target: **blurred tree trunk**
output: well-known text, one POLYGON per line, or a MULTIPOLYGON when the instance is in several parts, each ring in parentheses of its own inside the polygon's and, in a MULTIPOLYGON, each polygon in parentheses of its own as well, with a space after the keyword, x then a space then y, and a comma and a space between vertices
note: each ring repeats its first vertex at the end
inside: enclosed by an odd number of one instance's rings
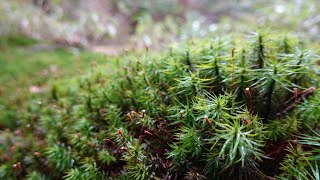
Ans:
POLYGON ((46 14, 50 14, 52 10, 52 7, 51 0, 33 0, 33 4, 38 7, 42 9, 46 14))

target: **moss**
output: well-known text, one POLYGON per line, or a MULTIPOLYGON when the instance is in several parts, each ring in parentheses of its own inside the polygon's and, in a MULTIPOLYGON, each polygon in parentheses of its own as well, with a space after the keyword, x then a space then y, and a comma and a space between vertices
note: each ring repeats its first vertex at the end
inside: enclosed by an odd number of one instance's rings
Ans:
POLYGON ((34 45, 38 43, 38 40, 24 36, 20 35, 10 35, 8 36, 1 36, 0 39, 0 45, 3 46, 10 47, 25 46, 29 46, 34 45))
POLYGON ((11 36, 13 37, 2 37, 1 40, 6 45, 0 44, 1 53, 0 54, 0 70, 1 74, 0 79, 0 127, 8 127, 12 128, 17 124, 15 124, 20 118, 17 113, 17 110, 21 109, 25 103, 28 103, 28 100, 36 94, 30 92, 31 88, 38 89, 43 95, 43 90, 47 90, 52 80, 63 78, 68 78, 76 74, 84 74, 92 62, 95 62, 101 64, 105 61, 105 57, 99 54, 84 52, 80 51, 77 55, 66 49, 60 49, 49 51, 37 51, 32 48, 37 41, 28 38, 11 36))
MULTIPOLYGON (((225 38, 201 41, 186 42, 165 55, 139 55, 130 53, 108 62, 108 66, 93 66, 89 72, 81 76, 58 80, 53 83, 51 93, 44 94, 41 99, 32 101, 22 112, 22 121, 16 132, 4 132, 5 140, 1 149, 3 153, 1 171, 9 177, 39 176, 51 179, 75 179, 81 177, 88 179, 175 179, 179 177, 219 179, 264 179, 272 177, 291 177, 296 175, 295 169, 288 167, 292 158, 302 150, 293 151, 292 148, 268 151, 275 144, 295 144, 291 140, 301 133, 314 136, 314 132, 307 127, 320 125, 315 120, 318 113, 312 106, 316 105, 314 88, 309 87, 319 85, 319 64, 319 56, 312 51, 304 51, 307 58, 296 66, 299 53, 288 52, 284 54, 282 44, 283 36, 275 35, 268 32, 263 35, 263 41, 243 43, 244 39, 231 43, 225 38), (275 166, 269 166, 269 158, 276 158, 283 154, 284 161, 277 161, 275 166), (300 112, 304 120, 296 118, 295 109, 302 107, 309 115, 300 112), (261 50, 263 45, 263 65, 257 51, 261 50), (292 88, 298 88, 300 93, 294 97, 292 88), (273 169, 282 166, 280 172, 273 169), (293 78, 303 74, 303 78, 293 78), (302 82, 313 77, 312 81, 302 82), (7 168, 16 163, 14 168, 7 168), (21 162, 21 168, 16 162, 21 162)), ((304 164, 298 171, 311 179, 318 160, 307 158, 300 158, 298 163, 310 162, 310 167, 304 164)), ((309 145, 303 151, 312 151, 311 155, 319 155, 314 146, 309 145)), ((288 44, 285 49, 305 48, 297 44, 288 44)))

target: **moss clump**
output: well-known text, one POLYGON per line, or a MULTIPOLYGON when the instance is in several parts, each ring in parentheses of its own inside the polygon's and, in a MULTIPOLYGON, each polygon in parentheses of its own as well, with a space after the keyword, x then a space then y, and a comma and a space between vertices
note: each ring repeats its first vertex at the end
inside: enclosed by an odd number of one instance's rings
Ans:
POLYGON ((319 154, 317 147, 319 137, 310 142, 313 136, 317 136, 320 109, 316 107, 320 99, 319 93, 315 87, 319 86, 319 58, 313 51, 305 50, 298 42, 284 36, 267 33, 255 33, 247 39, 230 38, 188 42, 173 48, 168 54, 160 57, 152 57, 148 53, 140 58, 130 54, 110 63, 108 67, 95 67, 85 76, 55 83, 50 98, 41 100, 41 103, 31 102, 30 107, 23 112, 23 119, 19 128, 14 132, 2 132, 0 177, 16 179, 25 177, 32 179, 178 179, 182 177, 188 179, 264 179, 274 177, 286 179, 291 177, 314 178, 318 175, 317 166, 319 154), (296 158, 299 166, 292 167, 290 162, 296 158), (297 88, 298 92, 294 93, 293 88, 297 88), (299 142, 295 141, 302 134, 299 142))

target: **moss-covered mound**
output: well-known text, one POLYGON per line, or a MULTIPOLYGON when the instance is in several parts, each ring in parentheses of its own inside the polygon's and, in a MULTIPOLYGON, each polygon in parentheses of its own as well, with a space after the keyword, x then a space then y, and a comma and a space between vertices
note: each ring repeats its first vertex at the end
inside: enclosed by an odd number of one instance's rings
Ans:
POLYGON ((252 34, 245 38, 226 38, 187 42, 171 48, 167 54, 160 57, 153 57, 146 52, 142 57, 129 54, 109 62, 107 67, 96 67, 94 63, 92 69, 86 76, 58 82, 52 85, 50 97, 30 102, 30 107, 23 112, 19 128, 13 132, 7 131, 1 133, 0 177, 7 179, 173 179, 270 179, 275 177, 286 179, 319 179, 319 164, 320 153, 318 149, 320 145, 319 125, 320 115, 320 92, 316 90, 319 85, 319 56, 312 51, 304 49, 308 46, 290 35, 279 35, 261 32, 252 34))

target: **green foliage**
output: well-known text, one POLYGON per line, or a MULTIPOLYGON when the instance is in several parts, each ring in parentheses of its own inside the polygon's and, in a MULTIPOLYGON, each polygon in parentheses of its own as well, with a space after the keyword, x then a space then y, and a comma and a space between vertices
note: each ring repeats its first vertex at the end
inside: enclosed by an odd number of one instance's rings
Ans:
POLYGON ((224 161, 227 167, 240 161, 243 168, 244 162, 248 160, 252 155, 254 159, 261 159, 262 153, 260 149, 263 145, 256 139, 261 138, 261 134, 255 133, 254 134, 254 130, 246 131, 245 130, 246 127, 244 125, 240 125, 239 121, 235 121, 232 125, 227 124, 223 124, 217 123, 217 125, 223 130, 216 130, 219 131, 217 135, 210 140, 214 142, 212 149, 220 145, 220 152, 218 156, 220 158, 224 161))
POLYGON ((110 165, 111 163, 116 161, 116 159, 109 151, 105 150, 101 150, 98 154, 98 159, 104 163, 107 163, 105 164, 110 165))
POLYGON ((286 158, 282 164, 281 168, 283 171, 279 178, 282 179, 302 179, 306 180, 311 179, 319 179, 320 177, 318 165, 318 161, 312 162, 308 161, 309 152, 303 152, 301 146, 299 146, 295 148, 291 145, 287 150, 289 151, 289 154, 287 154, 286 158))
POLYGON ((34 171, 29 174, 28 175, 26 179, 29 180, 44 180, 49 179, 45 177, 45 176, 38 172, 34 171))
POLYGON ((208 95, 197 96, 196 99, 196 103, 194 103, 194 109, 198 111, 199 111, 200 114, 204 114, 214 121, 219 122, 225 122, 234 116, 229 112, 234 111, 238 111, 236 110, 240 107, 234 107, 233 101, 231 95, 229 94, 220 95, 217 97, 214 95, 206 94, 208 95))
POLYGON ((320 100, 319 102, 320 95, 320 91, 318 90, 317 89, 314 96, 308 99, 299 107, 300 117, 300 118, 304 120, 303 123, 308 125, 309 126, 314 127, 318 127, 320 118, 320 100))
POLYGON ((83 176, 83 172, 81 172, 78 168, 72 169, 74 168, 70 169, 66 172, 66 174, 63 178, 67 180, 74 180, 81 179, 83 176))
POLYGON ((291 118, 287 118, 284 122, 284 120, 280 120, 278 119, 273 121, 269 124, 268 125, 268 138, 273 141, 284 140, 290 138, 295 131, 296 130, 295 119, 291 118))
MULTIPOLYGON (((252 124, 239 123, 242 121, 243 118, 235 119, 228 124, 224 123, 215 122, 217 125, 216 134, 209 141, 213 144, 209 151, 207 162, 206 171, 208 174, 227 170, 225 169, 231 168, 231 171, 227 171, 226 173, 232 176, 236 176, 237 173, 243 174, 245 173, 257 171, 256 165, 257 161, 261 161, 263 156, 262 150, 264 137, 263 132, 263 128, 262 124, 258 124, 261 126, 250 127, 254 125, 252 124), (247 172, 238 172, 240 171, 249 171, 247 172), (235 167, 240 169, 234 169, 235 167)), ((254 119, 253 123, 259 119, 254 119)), ((212 174, 216 176, 218 174, 212 174)))
POLYGON ((320 149, 319 151, 320 143, 320 134, 316 133, 313 134, 315 135, 303 135, 300 140, 299 143, 306 145, 307 145, 312 149, 311 152, 310 157, 309 155, 308 160, 313 161, 311 162, 319 163, 320 159, 320 149))
POLYGON ((63 172, 63 171, 68 169, 69 168, 73 167, 74 163, 74 160, 71 155, 71 148, 69 145, 66 149, 63 144, 61 145, 56 145, 52 147, 49 148, 46 153, 47 157, 49 161, 53 166, 53 168, 57 171, 63 172))
POLYGON ((180 167, 184 168, 187 159, 195 157, 195 158, 199 158, 201 154, 203 146, 203 142, 201 140, 200 132, 194 128, 191 128, 183 127, 181 131, 181 133, 177 133, 175 138, 179 141, 169 146, 173 149, 172 150, 169 154, 168 152, 168 158, 172 158, 174 165, 180 167))
POLYGON ((53 179, 177 179, 177 177, 223 179, 263 179, 274 177, 289 178, 293 177, 312 178, 318 174, 318 164, 317 137, 312 142, 310 125, 318 132, 319 96, 315 90, 319 84, 319 57, 311 51, 307 51, 288 36, 274 35, 267 31, 253 34, 245 44, 243 38, 231 37, 189 42, 173 48, 167 55, 156 56, 127 53, 117 59, 108 59, 108 67, 93 65, 91 71, 84 75, 58 81, 52 84, 51 90, 39 97, 39 101, 33 101, 21 112, 22 121, 17 132, 7 131, 0 142, 1 146, 0 173, 2 177, 33 177, 41 176, 53 179), (300 139, 302 146, 290 146, 286 152, 283 148, 274 150, 268 148, 277 143, 285 145, 294 138, 300 137, 299 132, 307 135, 300 139), (267 166, 275 155, 284 158, 276 161, 274 167, 267 166), (279 172, 271 169, 281 165, 279 172), (299 93, 293 94, 293 88, 297 88, 299 93))

